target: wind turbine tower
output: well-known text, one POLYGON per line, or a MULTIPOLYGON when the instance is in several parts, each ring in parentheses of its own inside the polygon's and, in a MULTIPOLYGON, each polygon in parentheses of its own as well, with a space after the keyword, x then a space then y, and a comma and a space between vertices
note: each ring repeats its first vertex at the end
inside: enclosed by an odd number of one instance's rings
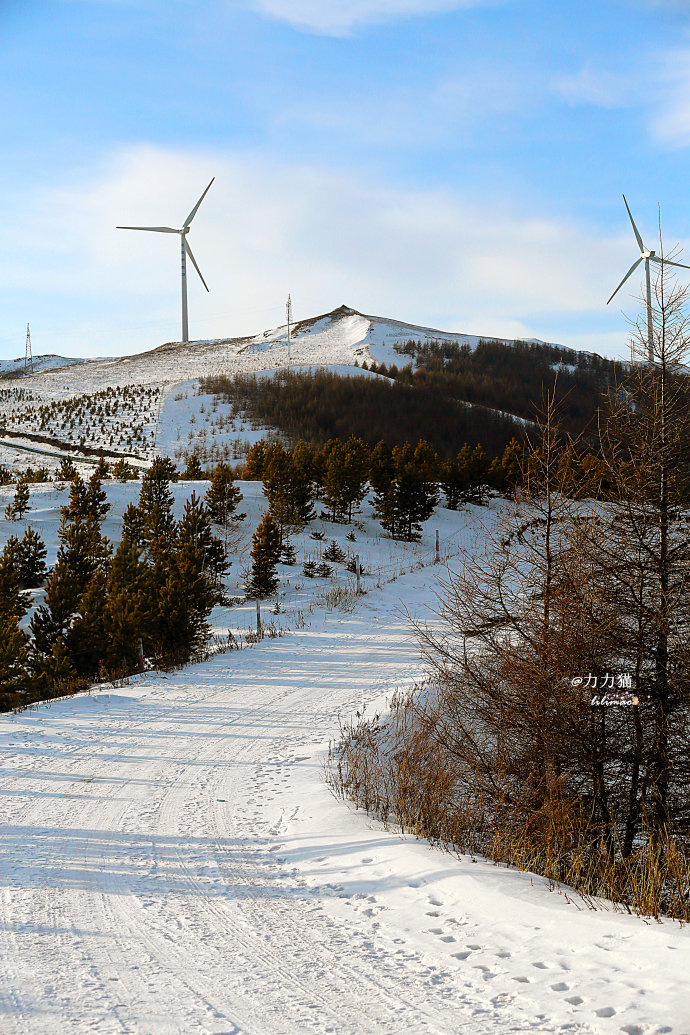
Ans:
POLYGON ((30 370, 33 375, 34 370, 33 363, 32 348, 29 323, 27 323, 25 354, 25 372, 30 370))
POLYGON ((191 223, 215 178, 214 176, 187 217, 181 229, 165 227, 121 226, 115 228, 120 229, 125 229, 176 234, 180 235, 181 245, 181 289, 182 311, 182 344, 189 344, 187 286, 186 259, 188 255, 207 291, 209 290, 197 263, 187 239, 191 223))
POLYGON ((627 280, 643 261, 645 265, 646 295, 646 312, 648 359, 650 363, 654 363, 653 338, 653 316, 650 269, 650 262, 654 262, 662 266, 667 265, 690 269, 690 266, 682 264, 657 256, 654 250, 646 249, 640 234, 636 226, 626 199, 623 194, 624 202, 640 252, 640 256, 633 264, 608 300, 607 306, 627 280))

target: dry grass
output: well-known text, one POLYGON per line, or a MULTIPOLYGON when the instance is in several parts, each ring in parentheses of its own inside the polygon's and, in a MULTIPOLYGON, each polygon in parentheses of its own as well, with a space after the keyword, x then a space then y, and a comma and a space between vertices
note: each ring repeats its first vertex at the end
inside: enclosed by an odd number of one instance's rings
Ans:
POLYGON ((538 809, 524 802, 517 806, 493 802, 489 810, 479 797, 468 794, 454 773, 455 761, 434 738, 429 716, 438 705, 424 687, 394 697, 387 720, 363 717, 341 728, 340 742, 331 746, 325 776, 333 791, 384 822, 458 852, 480 855, 492 861, 543 876, 552 888, 564 886, 574 889, 590 908, 600 908, 600 899, 608 899, 616 909, 655 919, 665 915, 686 923, 690 918, 690 850, 670 835, 655 839, 644 833, 638 837, 632 853, 625 859, 618 844, 605 843, 600 830, 588 822, 578 799, 565 799, 557 781, 541 786, 538 809))

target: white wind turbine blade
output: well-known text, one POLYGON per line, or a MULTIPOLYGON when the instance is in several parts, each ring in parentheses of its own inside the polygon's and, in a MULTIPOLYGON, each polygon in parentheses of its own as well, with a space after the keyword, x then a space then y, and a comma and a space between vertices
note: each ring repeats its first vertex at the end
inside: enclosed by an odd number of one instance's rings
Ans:
POLYGON ((655 255, 654 255, 649 258, 660 265, 668 265, 686 269, 690 269, 690 266, 666 259, 662 259, 655 255))
POLYGON ((633 264, 624 277, 618 286, 608 300, 607 306, 613 298, 639 265, 643 262, 643 258, 641 257, 633 264))
POLYGON ((632 226, 637 242, 641 252, 643 252, 646 250, 639 232, 637 228, 628 205, 628 204, 624 194, 623 198, 632 226))
POLYGON ((116 229, 126 229, 147 231, 179 234, 180 231, 172 228, 164 227, 153 227, 131 226, 117 226, 116 229))
POLYGON ((192 262, 205 288, 209 293, 209 289, 205 281, 197 263, 191 250, 188 240, 185 243, 185 250, 192 262))
POLYGON ((214 181, 215 177, 214 176, 191 211, 183 225, 186 227, 189 227, 200 206, 210 187, 214 181))

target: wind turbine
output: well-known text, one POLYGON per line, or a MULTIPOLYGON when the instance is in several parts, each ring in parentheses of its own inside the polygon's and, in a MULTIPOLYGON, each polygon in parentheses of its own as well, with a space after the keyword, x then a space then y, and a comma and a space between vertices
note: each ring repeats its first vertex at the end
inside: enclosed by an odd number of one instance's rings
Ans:
POLYGON ((640 256, 628 271, 623 279, 607 301, 608 305, 635 270, 644 260, 645 266, 646 291, 647 329, 648 359, 650 363, 654 363, 653 346, 653 330, 650 261, 662 265, 667 265, 690 269, 689 266, 658 257, 654 250, 646 249, 635 223, 626 199, 623 195, 625 205, 640 251, 640 256))
POLYGON ((155 232, 179 234, 181 239, 181 283, 182 305, 182 344, 189 344, 188 323, 187 283, 186 266, 186 255, 190 258, 207 292, 209 291, 186 237, 189 231, 191 223, 215 178, 214 176, 187 217, 181 229, 165 227, 120 226, 116 229, 125 229, 155 232))

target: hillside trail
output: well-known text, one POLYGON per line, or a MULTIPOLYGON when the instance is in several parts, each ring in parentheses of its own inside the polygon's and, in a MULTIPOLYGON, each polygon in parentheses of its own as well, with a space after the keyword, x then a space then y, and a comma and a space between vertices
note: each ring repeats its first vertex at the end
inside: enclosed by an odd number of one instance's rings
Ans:
MULTIPOLYGON (((524 1031, 600 1031, 593 1006, 585 1018, 571 1001, 563 1028, 544 1007, 542 985, 525 991, 527 962, 496 915, 496 934, 459 907, 449 913, 431 892, 453 859, 416 843, 406 856, 405 842, 329 796, 315 747, 338 733, 338 713, 351 714, 361 704, 414 679, 421 667, 406 624, 383 594, 349 615, 327 615, 301 630, 175 673, 146 675, 123 689, 104 690, 2 719, 0 864, 0 1029, 4 1033, 82 1032, 345 1033, 500 1033, 524 1031), (494 953, 491 967, 467 958, 479 945, 454 953, 463 926, 494 953)), ((542 958, 529 941, 524 948, 530 959, 542 958)))

